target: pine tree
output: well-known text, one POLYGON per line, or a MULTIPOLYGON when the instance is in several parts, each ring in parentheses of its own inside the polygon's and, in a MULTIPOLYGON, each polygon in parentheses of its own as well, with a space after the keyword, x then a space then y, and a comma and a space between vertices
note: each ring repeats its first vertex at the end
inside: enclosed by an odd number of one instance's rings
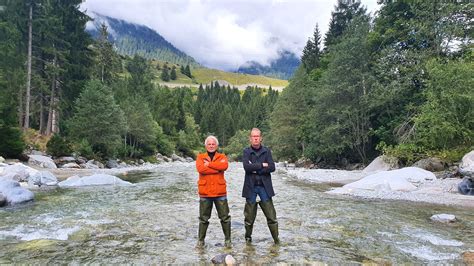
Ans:
POLYGON ((168 68, 166 67, 164 67, 162 71, 161 76, 160 75, 161 80, 166 81, 166 82, 170 80, 170 75, 168 71, 168 68))
POLYGON ((308 39, 307 43, 303 50, 303 54, 301 60, 303 64, 304 67, 308 73, 312 70, 318 67, 319 67, 320 63, 321 52, 320 48, 321 36, 319 30, 318 25, 316 25, 312 38, 308 39))
POLYGON ((115 100, 111 89, 104 85, 100 81, 92 80, 87 83, 86 87, 76 102, 74 115, 69 122, 69 134, 77 141, 85 140, 91 145, 95 152, 103 156, 114 156, 121 143, 122 136, 125 132, 125 120, 123 112, 115 100))
POLYGON ((356 1, 338 0, 335 9, 331 14, 331 17, 328 31, 326 33, 324 42, 325 46, 325 50, 329 48, 333 45, 337 43, 339 38, 344 32, 351 21, 354 17, 362 15, 366 13, 366 9, 362 7, 360 1, 356 1))
POLYGON ((175 80, 177 79, 176 68, 173 66, 170 73, 170 78, 171 80, 175 80))
POLYGON ((192 75, 189 64, 187 65, 186 65, 185 69, 184 74, 190 78, 192 78, 192 75))

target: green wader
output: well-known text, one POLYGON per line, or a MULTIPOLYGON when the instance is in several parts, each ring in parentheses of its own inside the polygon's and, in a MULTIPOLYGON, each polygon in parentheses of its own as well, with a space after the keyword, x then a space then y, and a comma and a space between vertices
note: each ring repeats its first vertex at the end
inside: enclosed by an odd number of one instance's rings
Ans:
MULTIPOLYGON (((197 247, 203 247, 205 242, 204 242, 209 224, 209 220, 211 216, 212 207, 213 201, 207 200, 200 200, 199 213, 199 221, 198 240, 197 247)), ((225 238, 225 246, 230 248, 231 244, 231 218, 229 214, 229 210, 227 200, 218 200, 214 202, 221 224, 225 238)))
POLYGON ((244 209, 244 213, 245 233, 245 239, 247 243, 250 243, 252 240, 251 234, 252 236, 253 227, 257 212, 257 203, 251 203, 247 201, 246 201, 244 209))
POLYGON ((274 207, 272 199, 268 199, 270 200, 258 202, 267 220, 267 223, 275 244, 279 244, 280 242, 279 238, 278 225, 275 208, 274 207))

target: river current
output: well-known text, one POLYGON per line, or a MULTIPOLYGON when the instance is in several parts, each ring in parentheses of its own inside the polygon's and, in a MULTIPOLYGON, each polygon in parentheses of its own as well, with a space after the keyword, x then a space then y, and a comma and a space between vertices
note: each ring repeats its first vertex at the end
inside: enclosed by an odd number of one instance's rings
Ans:
POLYGON ((155 170, 144 172, 131 172, 120 177, 135 184, 127 187, 91 187, 43 190, 35 191, 35 202, 0 209, 0 263, 54 264, 115 263, 162 264, 208 263, 216 254, 229 253, 240 263, 256 264, 277 263, 303 264, 310 263, 349 264, 372 263, 416 263, 431 264, 462 263, 461 252, 474 249, 474 209, 398 201, 367 200, 323 193, 331 188, 328 184, 316 184, 295 179, 278 170, 272 177, 276 195, 274 201, 280 228, 281 246, 274 246, 263 213, 259 208, 254 228, 253 245, 245 245, 244 237, 243 214, 244 200, 241 196, 244 172, 240 164, 232 162, 226 174, 230 212, 232 219, 232 238, 233 246, 230 250, 223 247, 223 233, 214 207, 204 249, 196 249, 198 218, 197 174, 193 163, 160 164, 155 170), (458 222, 451 224, 443 224, 430 221, 432 214, 448 213, 456 215, 458 222))

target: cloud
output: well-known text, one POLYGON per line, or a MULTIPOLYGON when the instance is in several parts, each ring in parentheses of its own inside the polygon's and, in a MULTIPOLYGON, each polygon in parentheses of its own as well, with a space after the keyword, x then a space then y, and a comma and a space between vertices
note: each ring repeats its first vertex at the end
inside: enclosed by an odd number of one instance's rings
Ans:
MULTIPOLYGON (((302 50, 308 39, 312 34, 317 23, 322 33, 326 32, 336 1, 317 0, 188 0, 87 0, 80 6, 84 9, 139 24, 145 25, 155 30, 179 49, 192 56, 200 63, 209 67, 227 70, 233 70, 248 61, 252 60, 265 65, 278 56, 278 52, 282 50, 289 50, 300 56, 302 50)), ((362 4, 367 6, 369 11, 377 9, 376 0, 362 0, 362 4)))

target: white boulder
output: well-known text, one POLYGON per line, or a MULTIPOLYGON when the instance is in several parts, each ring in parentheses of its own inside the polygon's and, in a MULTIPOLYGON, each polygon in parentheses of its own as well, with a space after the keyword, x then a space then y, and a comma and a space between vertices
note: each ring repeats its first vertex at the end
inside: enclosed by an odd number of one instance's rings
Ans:
POLYGON ((69 163, 67 163, 59 167, 62 168, 73 168, 77 169, 81 168, 77 163, 73 162, 69 163))
POLYGON ((462 161, 459 167, 459 171, 462 175, 474 177, 474 150, 468 153, 463 156, 462 161))
POLYGON ((390 157, 385 155, 381 155, 374 159, 368 166, 364 168, 362 172, 364 175, 368 175, 373 174, 377 172, 390 170, 397 169, 399 168, 398 161, 396 158, 390 157))
POLYGON ((7 202, 10 204, 16 204, 33 200, 34 198, 34 194, 30 191, 20 186, 19 182, 13 180, 0 177, 0 193, 5 197, 7 202))
POLYGON ((408 167, 390 171, 382 171, 365 177, 355 182, 347 184, 340 188, 335 189, 330 193, 347 193, 354 189, 382 191, 412 191, 417 189, 416 183, 417 184, 424 182, 427 180, 435 180, 436 178, 434 174, 428 171, 415 167, 408 167))
POLYGON ((2 174, 1 175, 5 176, 11 173, 15 173, 19 176, 14 180, 21 181, 28 181, 29 178, 40 174, 41 173, 37 170, 27 166, 21 163, 14 163, 16 164, 6 166, 3 170, 2 174))
POLYGON ((429 218, 433 221, 444 223, 449 223, 457 221, 455 215, 449 214, 437 214, 430 217, 432 218, 429 218))
POLYGON ((40 171, 39 174, 29 178, 28 181, 28 185, 31 186, 35 186, 33 185, 40 186, 44 185, 49 186, 54 186, 58 184, 58 180, 57 179, 51 172, 47 171, 40 171))
POLYGON ((28 163, 32 165, 36 165, 43 168, 54 169, 58 168, 57 167, 53 160, 50 158, 46 156, 40 155, 29 155, 29 158, 28 163))
POLYGON ((63 187, 74 187, 89 186, 112 185, 125 186, 132 185, 130 182, 124 181, 119 178, 118 177, 106 174, 93 174, 95 175, 81 177, 77 176, 72 176, 64 181, 58 183, 58 186, 63 187))

